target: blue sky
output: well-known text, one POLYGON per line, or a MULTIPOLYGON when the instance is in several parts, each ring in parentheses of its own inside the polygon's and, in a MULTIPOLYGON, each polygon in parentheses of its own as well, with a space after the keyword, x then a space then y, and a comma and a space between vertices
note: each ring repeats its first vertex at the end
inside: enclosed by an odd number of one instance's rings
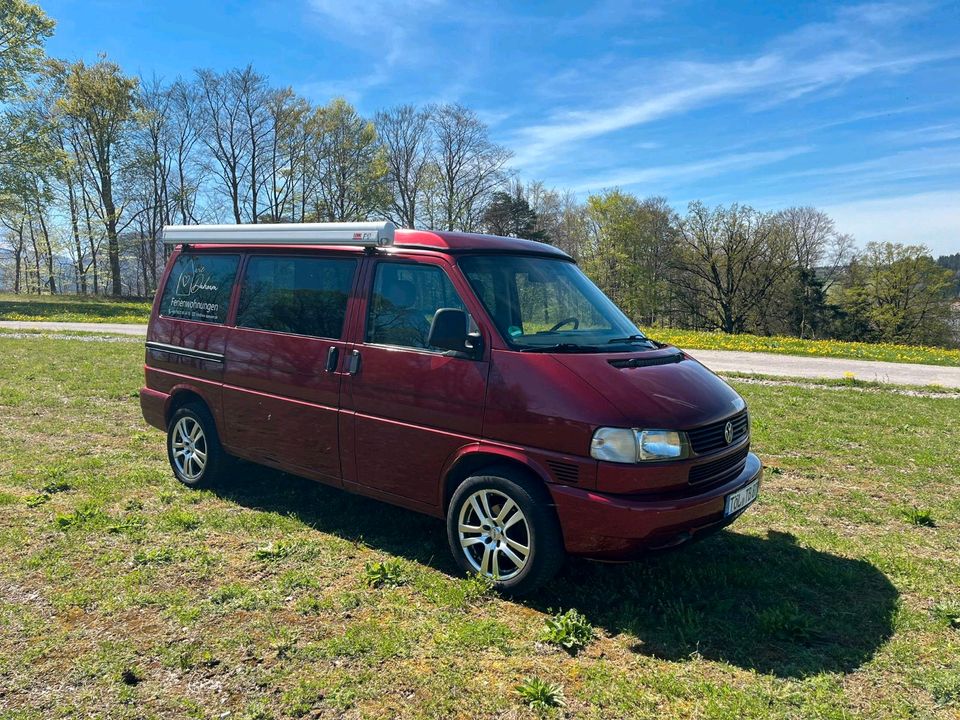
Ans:
POLYGON ((392 104, 457 101, 476 109, 489 124, 494 138, 514 150, 513 167, 521 177, 586 194, 616 185, 641 195, 664 195, 679 209, 695 198, 711 204, 739 201, 765 210, 806 203, 825 209, 860 242, 884 240, 927 244, 935 253, 960 252, 960 2, 841 4, 790 2, 546 2, 504 3, 457 0, 268 0, 241 2, 118 0, 39 0, 58 25, 47 51, 60 57, 93 59, 102 51, 133 73, 171 78, 204 66, 220 69, 252 63, 276 85, 289 85, 318 104, 341 94, 367 113, 392 104))

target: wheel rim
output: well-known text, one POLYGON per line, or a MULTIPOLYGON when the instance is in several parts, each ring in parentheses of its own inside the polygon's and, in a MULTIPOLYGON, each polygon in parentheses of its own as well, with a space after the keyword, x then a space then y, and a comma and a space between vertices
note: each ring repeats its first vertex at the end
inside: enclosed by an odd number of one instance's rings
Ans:
POLYGON ((475 571, 487 577, 501 581, 508 580, 519 574, 527 564, 530 556, 531 535, 527 520, 517 503, 504 493, 491 489, 483 489, 471 494, 461 506, 458 521, 458 531, 461 548, 468 562, 475 571))
POLYGON ((177 472, 183 479, 193 482, 198 480, 203 474, 207 460, 208 446, 201 424, 192 417, 187 416, 180 419, 175 425, 172 435, 172 448, 173 462, 177 472))

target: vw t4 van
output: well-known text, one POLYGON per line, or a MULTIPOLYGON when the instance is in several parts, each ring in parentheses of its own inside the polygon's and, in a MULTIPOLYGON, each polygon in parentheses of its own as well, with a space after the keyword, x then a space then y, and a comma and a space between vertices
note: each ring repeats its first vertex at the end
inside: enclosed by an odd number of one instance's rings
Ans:
POLYGON ((539 587, 559 569, 566 554, 623 561, 648 551, 678 546, 731 523, 757 498, 762 467, 750 448, 750 424, 745 403, 731 387, 683 351, 647 338, 560 250, 536 241, 471 234, 396 229, 389 223, 166 227, 163 240, 172 249, 149 323, 141 404, 146 422, 166 432, 169 462, 177 479, 188 486, 230 482, 233 456, 445 519, 449 548, 463 571, 488 576, 500 590, 518 595, 539 587))

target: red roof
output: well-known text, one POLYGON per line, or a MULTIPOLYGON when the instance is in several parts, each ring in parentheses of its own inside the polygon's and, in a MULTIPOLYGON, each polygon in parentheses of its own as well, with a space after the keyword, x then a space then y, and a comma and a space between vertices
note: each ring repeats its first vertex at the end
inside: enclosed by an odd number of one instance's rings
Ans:
POLYGON ((452 252, 465 251, 491 251, 540 254, 566 258, 570 257, 559 249, 545 243, 522 239, 481 234, 444 231, 396 229, 393 246, 404 247, 420 247, 452 252))

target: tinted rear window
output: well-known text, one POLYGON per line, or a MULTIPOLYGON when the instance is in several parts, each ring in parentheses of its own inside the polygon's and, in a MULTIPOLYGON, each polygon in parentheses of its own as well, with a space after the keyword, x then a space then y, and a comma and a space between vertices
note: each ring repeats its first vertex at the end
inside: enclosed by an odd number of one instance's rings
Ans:
POLYGON ((160 314, 169 317, 215 323, 225 322, 239 262, 239 255, 202 255, 187 253, 178 256, 168 278, 160 306, 160 314))
POLYGON ((269 256, 250 257, 246 267, 237 316, 237 326, 325 338, 339 338, 342 333, 347 303, 357 265, 355 259, 269 256))

